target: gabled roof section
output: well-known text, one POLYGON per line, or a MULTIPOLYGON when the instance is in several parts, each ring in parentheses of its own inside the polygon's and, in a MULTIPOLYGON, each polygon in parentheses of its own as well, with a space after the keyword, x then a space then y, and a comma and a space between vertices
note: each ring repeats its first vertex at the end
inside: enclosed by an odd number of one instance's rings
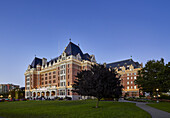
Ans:
POLYGON ((91 56, 87 53, 86 52, 83 56, 83 59, 86 60, 91 61, 91 56))
POLYGON ((70 42, 66 48, 64 52, 65 52, 67 56, 73 55, 76 56, 79 52, 80 54, 80 56, 83 57, 83 53, 79 47, 80 46, 75 45, 74 43, 70 42))
POLYGON ((35 57, 31 64, 32 69, 33 68, 37 68, 36 67, 38 64, 42 66, 42 59, 35 57))
POLYGON ((126 67, 129 65, 133 65, 135 69, 136 68, 140 68, 140 64, 138 62, 134 62, 132 59, 128 59, 126 60, 119 61, 117 62, 109 63, 105 66, 108 68, 112 67, 113 68, 117 67, 118 68, 123 66, 126 67))

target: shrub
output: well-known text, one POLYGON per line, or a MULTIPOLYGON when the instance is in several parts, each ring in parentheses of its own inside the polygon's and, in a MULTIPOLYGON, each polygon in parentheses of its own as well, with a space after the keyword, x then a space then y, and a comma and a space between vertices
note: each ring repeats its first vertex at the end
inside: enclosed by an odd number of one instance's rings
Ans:
POLYGON ((160 99, 165 99, 170 100, 170 96, 165 94, 162 94, 160 97, 160 99))

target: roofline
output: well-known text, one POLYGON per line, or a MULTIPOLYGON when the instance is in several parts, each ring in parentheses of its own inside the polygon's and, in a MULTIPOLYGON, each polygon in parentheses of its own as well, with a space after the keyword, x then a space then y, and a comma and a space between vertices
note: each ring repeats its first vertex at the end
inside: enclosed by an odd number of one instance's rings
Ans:
POLYGON ((124 60, 115 62, 107 63, 105 64, 107 65, 112 64, 124 61, 131 60, 133 61, 133 59, 128 59, 124 60))

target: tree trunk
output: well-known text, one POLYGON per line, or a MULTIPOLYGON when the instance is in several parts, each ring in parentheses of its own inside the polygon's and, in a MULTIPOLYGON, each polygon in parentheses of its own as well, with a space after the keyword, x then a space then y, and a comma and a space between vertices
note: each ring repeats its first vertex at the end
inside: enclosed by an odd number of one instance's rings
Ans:
POLYGON ((98 108, 99 102, 99 100, 101 99, 97 98, 96 108, 98 108))

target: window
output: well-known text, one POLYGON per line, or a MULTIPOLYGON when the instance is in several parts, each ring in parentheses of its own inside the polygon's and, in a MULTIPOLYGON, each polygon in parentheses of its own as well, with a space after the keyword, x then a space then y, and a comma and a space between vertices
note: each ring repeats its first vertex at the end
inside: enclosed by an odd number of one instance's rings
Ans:
POLYGON ((127 80, 129 80, 129 77, 127 77, 127 80))
POLYGON ((133 77, 130 78, 133 79, 133 77))
POLYGON ((133 86, 131 86, 131 89, 133 89, 133 86))
POLYGON ((61 70, 60 73, 61 74, 65 74, 65 70, 61 70))
POLYGON ((69 65, 68 63, 68 67, 69 69, 69 65))
POLYGON ((68 87, 70 85, 68 81, 68 87))
POLYGON ((70 90, 68 88, 68 95, 70 95, 70 90))
POLYGON ((47 77, 45 77, 45 80, 47 80, 47 77))
POLYGON ((127 86, 127 89, 129 89, 129 86, 127 86))
POLYGON ((54 83, 57 81, 53 80, 53 84, 54 83))
POLYGON ((44 75, 47 76, 47 73, 44 75))
POLYGON ((129 85, 129 82, 126 83, 129 85))
POLYGON ((42 82, 42 86, 44 83, 45 82, 42 82))
POLYGON ((59 90, 59 95, 65 95, 65 90, 59 90))
POLYGON ((60 80, 63 80, 63 76, 62 75, 60 80))
POLYGON ((129 73, 127 73, 127 76, 129 76, 129 73))
POLYGON ((51 84, 51 81, 49 81, 49 84, 51 84))
POLYGON ((51 76, 49 76, 49 79, 51 79, 51 76))
POLYGON ((55 70, 54 72, 53 70, 53 74, 56 74, 55 70))
POLYGON ((60 82, 60 86, 65 86, 65 82, 60 82))
POLYGON ((59 82, 58 84, 58 88, 60 86, 59 82))
POLYGON ((60 66, 62 70, 63 69, 65 68, 65 65, 62 65, 60 66))
POLYGON ((136 75, 136 73, 133 74, 136 75))
POLYGON ((60 77, 58 77, 58 80, 60 80, 60 77))
POLYGON ((136 79, 136 76, 134 76, 134 79, 136 79))
POLYGON ((49 72, 49 75, 51 75, 51 72, 49 72))
POLYGON ((44 83, 47 84, 47 81, 44 83))
POLYGON ((41 79, 44 80, 44 78, 41 79))
POLYGON ((133 75, 133 73, 130 74, 133 75))
POLYGON ((56 78, 55 74, 54 76, 53 74, 53 78, 56 78))
POLYGON ((134 89, 136 89, 136 86, 134 86, 134 89))
POLYGON ((131 84, 133 84, 133 81, 131 81, 131 84))

